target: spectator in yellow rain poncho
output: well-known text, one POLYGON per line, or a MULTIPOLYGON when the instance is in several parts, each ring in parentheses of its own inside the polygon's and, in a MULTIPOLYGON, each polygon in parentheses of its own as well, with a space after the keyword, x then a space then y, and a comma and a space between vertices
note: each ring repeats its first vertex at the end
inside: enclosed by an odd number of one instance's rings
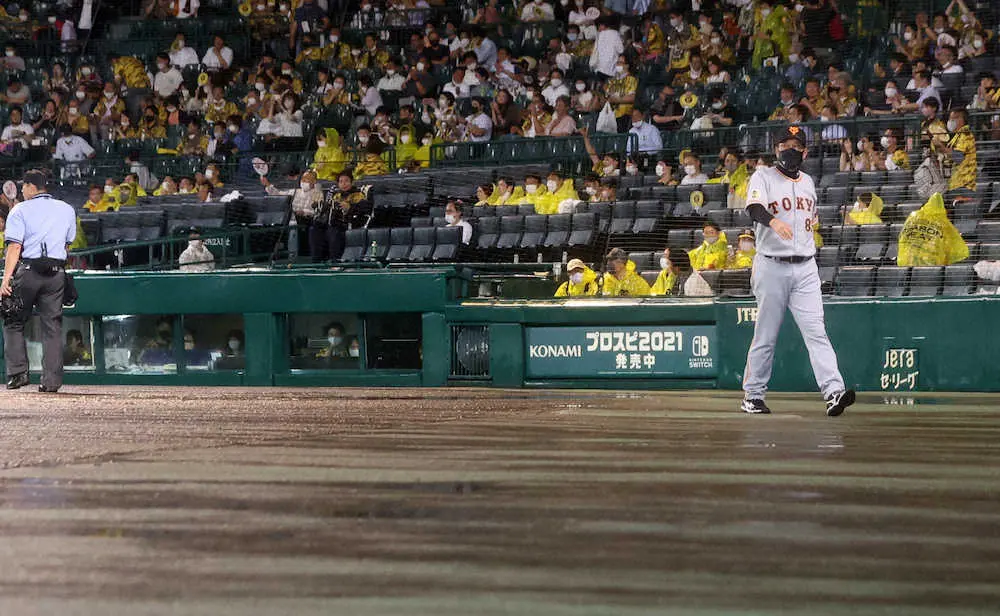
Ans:
POLYGON ((723 269, 728 259, 728 248, 727 239, 718 224, 712 221, 708 221, 704 224, 703 231, 704 240, 701 245, 688 253, 690 258, 692 269, 697 271, 708 269, 723 269))
POLYGON ((876 194, 869 192, 860 194, 858 199, 853 206, 847 213, 844 224, 865 225, 884 224, 880 217, 884 204, 883 200, 876 194))
POLYGON ((969 254, 968 246, 958 231, 948 218, 941 194, 936 192, 921 208, 909 216, 900 234, 897 266, 942 266, 954 264, 968 258, 969 254))
POLYGON ((752 60, 753 69, 760 69, 765 59, 776 55, 786 59, 791 46, 791 19, 786 8, 781 5, 776 5, 770 0, 761 0, 758 5, 755 21, 755 42, 752 60))
POLYGON ((525 182, 522 195, 519 199, 507 204, 520 205, 534 205, 539 200, 546 196, 547 192, 547 188, 541 181, 541 175, 530 173, 525 176, 525 182))
POLYGON ((967 123, 968 118, 966 109, 958 109, 951 111, 947 127, 953 134, 946 147, 942 147, 943 153, 950 154, 953 164, 952 173, 949 183, 949 190, 963 188, 972 191, 976 191, 977 175, 977 162, 975 137, 967 123))
POLYGON ((553 171, 547 177, 545 194, 535 200, 535 210, 537 214, 555 214, 559 213, 561 204, 566 200, 574 202, 580 200, 574 186, 574 182, 572 178, 567 179, 562 177, 558 172, 553 171))
POLYGON ((729 256, 725 266, 726 269, 744 269, 752 267, 754 258, 756 253, 755 246, 755 235, 751 229, 744 229, 740 234, 738 238, 737 250, 729 256))
POLYGON ((661 270, 651 289, 650 294, 656 296, 666 296, 675 295, 679 293, 677 286, 678 280, 678 273, 670 260, 670 247, 664 249, 659 263, 661 270))
POLYGON ((627 253, 618 247, 610 251, 606 259, 608 272, 604 274, 603 285, 603 295, 613 297, 636 297, 649 296, 651 290, 649 285, 636 271, 636 266, 634 262, 628 259, 627 253))
POLYGON ((581 259, 571 259, 567 265, 569 280, 561 285, 555 293, 555 297, 570 297, 593 296, 598 293, 597 275, 594 271, 585 265, 581 259))
POLYGON ((338 131, 334 128, 327 128, 321 133, 317 134, 316 140, 317 148, 311 168, 316 172, 318 179, 323 180, 336 180, 338 175, 345 167, 349 157, 343 150, 341 144, 341 138, 338 131))
POLYGON ((415 130, 412 124, 406 125, 400 127, 396 140, 395 149, 395 164, 397 168, 405 168, 411 160, 413 160, 419 148, 416 139, 415 130))
POLYGON ((509 178, 504 177, 499 179, 495 185, 493 191, 487 200, 488 204, 493 206, 514 205, 524 196, 525 192, 523 188, 514 186, 513 181, 509 178))

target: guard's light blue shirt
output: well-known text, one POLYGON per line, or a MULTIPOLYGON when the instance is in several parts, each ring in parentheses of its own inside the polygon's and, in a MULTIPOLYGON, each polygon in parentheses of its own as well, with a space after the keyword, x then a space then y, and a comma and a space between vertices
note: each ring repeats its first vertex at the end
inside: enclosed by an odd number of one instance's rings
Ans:
MULTIPOLYGON (((659 130, 653 125, 648 122, 644 121, 637 127, 633 126, 628 133, 637 135, 637 151, 641 153, 656 152, 662 149, 662 142, 659 130)), ((627 154, 633 154, 632 142, 628 141, 627 154)))
POLYGON ((22 244, 22 258, 33 259, 42 257, 44 244, 46 257, 63 260, 67 258, 66 246, 74 241, 76 234, 76 214, 72 206, 46 193, 42 193, 17 205, 8 216, 5 234, 5 242, 22 244))

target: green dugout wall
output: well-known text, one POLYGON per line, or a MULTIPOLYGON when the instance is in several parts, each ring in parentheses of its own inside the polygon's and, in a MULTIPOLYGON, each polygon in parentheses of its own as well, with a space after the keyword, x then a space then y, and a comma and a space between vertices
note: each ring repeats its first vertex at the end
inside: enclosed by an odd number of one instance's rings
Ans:
MULTIPOLYGON (((88 274, 76 277, 81 299, 66 319, 90 324, 94 366, 67 372, 66 383, 286 386, 442 386, 453 384, 486 386, 649 389, 698 388, 738 389, 757 312, 753 302, 720 300, 466 300, 470 280, 452 267, 336 272, 327 270, 184 273, 88 274), (246 339, 246 354, 239 367, 189 367, 184 351, 174 352, 170 370, 113 368, 109 315, 168 315, 180 327, 188 315, 236 315, 246 339), (360 338, 362 358, 347 365, 297 364, 292 340, 295 319, 327 314, 350 315, 360 338), (393 324, 409 323, 406 336, 393 324)), ((826 303, 827 324, 847 383, 863 391, 1000 391, 1000 360, 995 342, 1000 297, 960 298, 832 299, 826 303)), ((772 389, 788 391, 816 390, 806 350, 789 314, 777 348, 772 389)), ((174 348, 184 348, 181 327, 176 328, 174 348)))

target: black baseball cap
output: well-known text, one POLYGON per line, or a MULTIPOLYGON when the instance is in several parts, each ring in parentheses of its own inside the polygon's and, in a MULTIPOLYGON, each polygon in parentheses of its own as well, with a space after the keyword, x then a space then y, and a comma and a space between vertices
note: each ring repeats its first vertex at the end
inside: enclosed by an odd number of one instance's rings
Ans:
POLYGON ((27 172, 26 172, 23 178, 23 184, 30 184, 34 186, 38 189, 42 189, 46 188, 48 179, 46 174, 42 171, 38 170, 32 170, 27 172))
POLYGON ((792 139, 798 140, 800 144, 806 146, 806 137, 803 128, 796 125, 792 125, 778 135, 776 142, 776 145, 792 139))

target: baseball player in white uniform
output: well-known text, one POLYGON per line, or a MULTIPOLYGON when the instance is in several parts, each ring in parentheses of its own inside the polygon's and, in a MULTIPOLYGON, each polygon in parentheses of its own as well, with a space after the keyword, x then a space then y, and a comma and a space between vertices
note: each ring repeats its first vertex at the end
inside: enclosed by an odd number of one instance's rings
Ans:
POLYGON ((855 401, 855 392, 846 388, 838 367, 837 358, 826 333, 820 280, 815 257, 816 249, 813 230, 817 201, 814 179, 799 169, 807 152, 804 135, 800 127, 792 126, 779 138, 775 166, 757 170, 750 179, 747 190, 746 210, 756 224, 757 250, 753 265, 751 285, 758 304, 758 316, 743 378, 744 399, 740 408, 747 413, 770 414, 764 399, 772 371, 775 345, 786 310, 790 310, 807 346, 811 365, 819 387, 826 401, 827 415, 838 416, 855 401))

